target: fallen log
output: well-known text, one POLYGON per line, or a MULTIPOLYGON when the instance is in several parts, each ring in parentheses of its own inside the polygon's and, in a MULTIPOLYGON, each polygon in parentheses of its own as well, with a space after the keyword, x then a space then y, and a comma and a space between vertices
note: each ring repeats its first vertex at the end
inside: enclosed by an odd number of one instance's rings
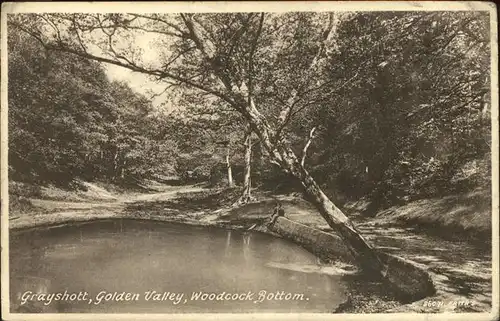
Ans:
MULTIPOLYGON (((409 261, 388 253, 377 251, 377 253, 384 266, 383 276, 381 281, 387 284, 398 295, 397 299, 402 302, 412 302, 433 295, 436 291, 430 275, 423 269, 419 267, 413 262, 409 261)), ((319 230, 306 225, 295 222, 283 217, 278 217, 276 223, 269 228, 285 238, 289 239, 302 246, 322 259, 330 261, 341 261, 352 264, 356 264, 356 260, 352 256, 342 239, 337 235, 319 230)))

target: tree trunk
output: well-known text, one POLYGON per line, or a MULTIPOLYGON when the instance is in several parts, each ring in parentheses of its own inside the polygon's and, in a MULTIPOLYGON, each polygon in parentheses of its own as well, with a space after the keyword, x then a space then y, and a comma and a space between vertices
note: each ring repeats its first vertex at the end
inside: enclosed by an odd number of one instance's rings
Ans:
POLYGON ((112 180, 116 180, 118 175, 118 159, 120 150, 117 148, 116 147, 113 158, 112 172, 110 176, 111 176, 112 180))
POLYGON ((252 144, 251 137, 252 133, 250 125, 248 129, 245 133, 245 138, 244 142, 245 150, 245 156, 244 158, 245 162, 244 175, 243 190, 242 194, 238 200, 234 205, 240 205, 248 203, 255 199, 251 196, 251 164, 252 148, 252 144))
POLYGON ((226 160, 227 169, 228 181, 228 186, 230 187, 234 186, 232 175, 232 170, 230 162, 229 148, 227 149, 226 160))
POLYGON ((345 214, 331 202, 311 176, 305 169, 289 146, 278 137, 274 137, 275 132, 271 128, 264 116, 258 111, 252 98, 245 100, 243 94, 239 98, 241 111, 249 122, 253 130, 259 137, 262 146, 267 152, 272 163, 277 164, 282 169, 293 176, 300 181, 309 200, 318 210, 320 214, 331 228, 342 238, 360 267, 368 274, 375 277, 380 276, 384 276, 385 267, 379 258, 376 251, 369 245, 345 214))
POLYGON ((384 265, 379 258, 376 252, 366 241, 345 214, 337 207, 332 203, 312 177, 302 165, 292 151, 282 152, 283 163, 286 170, 300 181, 305 193, 309 200, 318 210, 320 214, 332 229, 340 235, 356 261, 363 271, 377 277, 383 277, 384 265))
MULTIPOLYGON (((328 198, 321 190, 314 180, 304 168, 290 149, 285 147, 279 137, 291 114, 292 108, 299 98, 296 94, 292 95, 290 102, 280 115, 280 125, 273 129, 264 116, 257 110, 252 95, 247 90, 253 86, 234 86, 231 82, 231 74, 221 68, 216 59, 217 47, 211 42, 205 40, 202 33, 189 14, 182 17, 189 32, 188 38, 191 38, 202 55, 204 69, 205 61, 210 64, 213 73, 219 81, 215 89, 208 85, 208 90, 202 85, 195 85, 190 78, 175 77, 168 72, 161 73, 162 77, 173 79, 213 94, 225 100, 237 111, 241 113, 251 124, 253 130, 259 137, 261 144, 269 154, 271 161, 277 164, 284 170, 290 173, 300 181, 312 203, 316 206, 322 216, 333 229, 342 237, 362 268, 369 271, 382 272, 383 268, 375 252, 356 230, 350 221, 328 198)), ((155 76, 157 71, 149 71, 135 65, 71 49, 67 46, 51 45, 46 44, 46 48, 64 51, 78 55, 82 57, 110 63, 155 76)), ((306 76, 309 78, 320 64, 318 62, 325 56, 327 41, 334 35, 333 14, 330 14, 328 32, 324 32, 324 37, 317 53, 312 61, 306 76)), ((228 153, 226 158, 228 169, 228 184, 233 185, 228 153)))
POLYGON ((245 163, 244 176, 243 193, 242 197, 250 198, 251 196, 251 147, 252 149, 251 140, 251 132, 246 133, 245 146, 245 163))
POLYGON ((121 165, 120 170, 120 178, 123 180, 125 177, 125 172, 126 162, 127 164, 126 159, 124 159, 121 165))

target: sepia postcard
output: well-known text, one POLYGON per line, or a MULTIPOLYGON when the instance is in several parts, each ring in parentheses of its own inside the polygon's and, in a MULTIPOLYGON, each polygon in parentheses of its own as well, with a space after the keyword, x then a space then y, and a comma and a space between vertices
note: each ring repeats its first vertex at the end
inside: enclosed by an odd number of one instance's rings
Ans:
POLYGON ((367 320, 495 320, 499 319, 498 86, 498 46, 496 6, 491 2, 365 1, 265 1, 211 2, 13 2, 1 4, 1 292, 2 318, 6 320, 367 320))

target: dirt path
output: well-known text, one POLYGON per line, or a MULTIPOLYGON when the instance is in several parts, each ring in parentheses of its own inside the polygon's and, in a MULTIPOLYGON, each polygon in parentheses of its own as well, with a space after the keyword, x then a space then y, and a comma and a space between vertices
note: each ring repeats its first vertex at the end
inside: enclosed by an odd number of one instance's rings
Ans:
POLYGON ((162 201, 167 202, 173 200, 183 193, 194 193, 204 191, 203 187, 193 185, 179 186, 168 186, 164 185, 155 192, 147 193, 125 193, 113 195, 113 199, 111 202, 106 194, 106 199, 101 201, 92 200, 84 201, 66 201, 39 199, 30 199, 31 203, 42 211, 42 213, 26 213, 22 215, 10 217, 9 226, 12 229, 17 229, 26 228, 43 225, 53 225, 97 219, 102 219, 129 216, 132 213, 126 213, 129 206, 136 203, 152 203, 162 201))
POLYGON ((171 190, 147 194, 141 194, 133 195, 132 197, 128 196, 124 196, 120 198, 120 201, 127 203, 144 202, 165 201, 170 200, 176 198, 179 194, 184 193, 195 193, 203 191, 207 189, 199 186, 187 185, 189 186, 177 186, 172 188, 171 190))
POLYGON ((55 212, 70 210, 79 210, 94 209, 103 207, 110 208, 119 208, 127 204, 138 202, 166 201, 176 198, 179 193, 201 192, 206 188, 192 185, 187 185, 185 186, 164 186, 163 190, 149 193, 135 193, 137 192, 119 194, 114 196, 112 201, 74 201, 68 202, 64 201, 40 199, 29 199, 34 206, 40 207, 55 212))

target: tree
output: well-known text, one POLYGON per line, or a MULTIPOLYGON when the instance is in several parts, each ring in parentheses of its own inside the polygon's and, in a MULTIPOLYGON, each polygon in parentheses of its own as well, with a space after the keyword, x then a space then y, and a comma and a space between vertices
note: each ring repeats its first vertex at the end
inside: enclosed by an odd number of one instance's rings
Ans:
POLYGON ((241 197, 238 203, 246 203, 251 202, 253 198, 251 194, 252 183, 251 182, 251 170, 252 148, 252 133, 251 128, 249 125, 245 132, 244 141, 245 152, 244 161, 245 159, 244 173, 243 192, 241 197))
POLYGON ((10 172, 14 180, 61 184, 68 185, 74 178, 93 179, 108 179, 118 181, 137 176, 146 177, 155 173, 173 171, 165 165, 172 163, 176 147, 174 143, 163 137, 158 137, 155 132, 158 119, 154 118, 150 101, 135 92, 125 84, 109 82, 101 65, 93 61, 70 54, 55 54, 45 50, 35 39, 14 29, 8 35, 9 55, 9 144, 10 172))
MULTIPOLYGON (((330 67, 326 76, 335 83, 342 84, 354 75, 359 74, 332 99, 315 105, 293 125, 296 132, 306 134, 305 126, 322 128, 315 139, 316 146, 311 164, 315 171, 327 171, 335 174, 320 182, 325 186, 341 185, 345 193, 356 197, 369 196, 373 205, 366 214, 376 215, 378 208, 409 200, 455 192, 459 186, 453 186, 454 178, 467 163, 476 160, 488 159, 489 147, 489 76, 488 15, 480 12, 400 12, 368 13, 351 14, 338 27, 334 49, 328 60, 330 67), (327 132, 331 136, 324 136, 321 132, 327 132)), ((485 177, 491 176, 484 170, 485 177)))
MULTIPOLYGON (((225 168, 228 186, 232 186, 238 177, 233 180, 233 165, 239 165, 243 163, 243 173, 242 177, 243 185, 242 195, 235 204, 244 204, 255 199, 251 195, 251 172, 252 150, 255 145, 251 140, 252 131, 240 114, 231 109, 224 107, 224 102, 212 97, 201 97, 196 93, 188 94, 184 91, 183 98, 178 101, 183 105, 184 109, 177 111, 173 116, 178 124, 174 132, 179 142, 184 142, 183 153, 197 153, 202 150, 212 157, 221 158, 225 163, 225 168), (240 153, 244 155, 241 160, 238 156, 240 153)), ((217 164, 211 164, 213 176, 219 176, 217 164)), ((213 177, 214 184, 218 177, 213 177)))
POLYGON ((13 178, 20 180, 31 180, 67 184, 74 176, 84 176, 89 169, 88 161, 96 146, 101 143, 105 135, 102 123, 110 120, 108 116, 113 106, 113 100, 107 93, 107 80, 103 69, 96 63, 70 54, 50 55, 33 39, 22 33, 10 32, 8 41, 9 47, 9 71, 10 77, 9 86, 9 155, 13 178))
POLYGON ((270 15, 251 13, 229 14, 181 14, 171 15, 149 14, 59 14, 15 15, 9 22, 12 27, 20 29, 37 39, 46 49, 67 52, 86 58, 117 65, 161 79, 170 85, 193 88, 219 99, 243 117, 258 138, 271 163, 275 164, 300 182, 308 198, 316 207, 323 218, 342 237, 361 267, 378 275, 382 274, 383 266, 376 253, 341 210, 327 197, 296 154, 287 138, 287 133, 291 119, 299 112, 322 101, 342 88, 343 84, 333 87, 330 81, 324 77, 324 70, 337 23, 336 15, 332 13, 290 13, 270 15), (167 49, 159 54, 160 59, 155 63, 141 63, 139 49, 127 46, 116 39, 130 39, 136 31, 162 36, 158 47, 167 49), (89 42, 100 45, 100 50, 91 50, 89 42))

